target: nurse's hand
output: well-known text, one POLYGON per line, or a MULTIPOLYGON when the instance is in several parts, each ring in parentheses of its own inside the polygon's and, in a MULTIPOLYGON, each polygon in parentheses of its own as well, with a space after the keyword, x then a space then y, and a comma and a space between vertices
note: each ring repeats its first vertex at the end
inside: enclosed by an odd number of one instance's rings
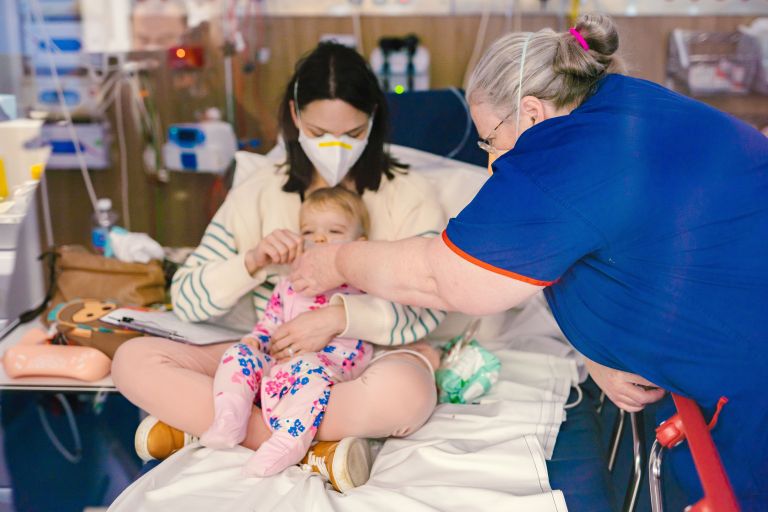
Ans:
POLYGON ((346 329, 346 315, 343 305, 329 305, 322 308, 302 313, 291 320, 279 326, 272 335, 270 353, 281 363, 299 354, 320 351, 334 338, 346 329))
POLYGON ((262 239, 257 246, 246 253, 245 260, 246 269, 252 275, 259 270, 270 264, 287 264, 293 262, 297 256, 301 253, 303 242, 301 236, 289 230, 279 229, 274 231, 262 239))
POLYGON ((338 271, 336 265, 336 255, 342 244, 330 244, 326 243, 316 245, 299 256, 295 261, 289 278, 295 291, 305 296, 311 297, 340 286, 344 283, 344 278, 338 271))
POLYGON ((659 400, 665 395, 664 391, 645 379, 637 375, 606 367, 584 357, 587 369, 594 380, 612 402, 619 408, 629 412, 638 412, 646 406, 659 400))

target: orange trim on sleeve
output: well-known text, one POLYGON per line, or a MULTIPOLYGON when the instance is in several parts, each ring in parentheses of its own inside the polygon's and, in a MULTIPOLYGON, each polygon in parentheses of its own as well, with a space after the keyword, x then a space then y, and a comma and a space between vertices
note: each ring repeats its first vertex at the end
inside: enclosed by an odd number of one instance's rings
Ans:
POLYGON ((444 230, 442 234, 442 239, 448 247, 460 257, 480 267, 493 272, 499 274, 524 282, 534 285, 543 287, 550 286, 558 281, 543 281, 530 278, 501 268, 491 265, 476 258, 470 255, 455 245, 447 236, 447 231, 444 230))

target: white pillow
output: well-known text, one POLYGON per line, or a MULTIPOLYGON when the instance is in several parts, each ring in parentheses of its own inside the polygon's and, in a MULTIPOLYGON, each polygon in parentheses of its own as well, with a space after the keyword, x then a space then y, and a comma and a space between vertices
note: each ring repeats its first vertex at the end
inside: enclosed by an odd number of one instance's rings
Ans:
POLYGON ((446 214, 449 218, 457 215, 471 200, 477 193, 489 176, 486 169, 482 167, 443 157, 404 146, 391 145, 389 149, 392 155, 403 163, 410 165, 410 171, 422 175, 431 183, 446 214))

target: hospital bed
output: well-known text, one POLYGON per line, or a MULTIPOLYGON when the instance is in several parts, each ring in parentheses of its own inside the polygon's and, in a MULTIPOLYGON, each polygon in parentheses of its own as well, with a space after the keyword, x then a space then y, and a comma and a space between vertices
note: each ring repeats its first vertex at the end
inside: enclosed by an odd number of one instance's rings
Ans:
MULTIPOLYGON (((239 473, 250 452, 242 447, 217 452, 192 444, 147 472, 124 491, 112 505, 109 511, 200 510, 296 510, 341 511, 378 510, 439 511, 500 510, 596 512, 617 510, 624 499, 623 484, 631 478, 629 474, 608 471, 608 433, 616 409, 601 404, 599 389, 588 380, 573 349, 567 344, 547 309, 541 294, 516 310, 484 319, 477 338, 503 360, 500 381, 477 405, 441 404, 424 427, 406 439, 386 439, 377 454, 369 483, 344 495, 334 492, 320 477, 295 467, 267 479, 245 478, 239 473), (566 411, 566 403, 577 404, 566 411), (572 386, 582 383, 580 392, 572 386)), ((473 196, 488 176, 482 165, 486 156, 476 147, 477 132, 466 120, 467 113, 456 90, 404 94, 389 97, 393 120, 393 155, 429 179, 449 215, 455 215, 473 196)), ((453 314, 432 337, 446 340, 468 323, 468 317, 453 314)), ((265 156, 238 154, 238 166, 247 169, 249 160, 265 156)), ((633 466, 629 460, 620 460, 616 469, 633 466)), ((632 443, 623 444, 630 459, 632 443)), ((248 177, 235 177, 235 183, 248 177)))
MULTIPOLYGON (((358 510, 459 511, 490 509, 563 512, 569 508, 561 491, 551 488, 546 461, 552 458, 571 388, 581 379, 573 351, 563 340, 541 296, 512 313, 485 318, 476 337, 503 360, 500 381, 478 405, 440 405, 425 426, 408 438, 386 440, 376 458, 369 483, 343 496, 329 489, 319 476, 293 467, 274 477, 262 479, 241 477, 241 469, 250 452, 243 447, 216 451, 194 445, 181 450, 134 482, 111 506, 112 511, 188 510, 358 510), (517 327, 514 333, 508 327, 511 322, 517 327)), ((411 172, 423 174, 432 184, 440 200, 452 216, 470 200, 488 176, 484 169, 398 145, 391 150, 397 158, 412 165, 411 172)), ((455 314, 433 334, 443 341, 464 328, 470 318, 455 314)), ((240 153, 237 167, 244 173, 249 168, 264 168, 264 156, 240 153)), ((247 178, 235 177, 235 184, 247 178)))

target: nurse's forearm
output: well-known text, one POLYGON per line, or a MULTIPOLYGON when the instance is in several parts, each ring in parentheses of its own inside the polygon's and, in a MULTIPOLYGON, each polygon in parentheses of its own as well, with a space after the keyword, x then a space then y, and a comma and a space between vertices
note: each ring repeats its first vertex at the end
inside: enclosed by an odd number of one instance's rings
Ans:
POLYGON ((455 309, 439 295, 436 277, 429 262, 430 244, 440 241, 436 239, 418 238, 412 238, 394 242, 357 242, 344 245, 339 250, 336 257, 337 271, 345 278, 345 282, 370 294, 398 303, 431 308, 450 310, 455 309))
POLYGON ((541 287, 516 279, 469 261, 457 254, 440 238, 414 238, 395 242, 357 242, 340 247, 335 257, 336 267, 340 279, 368 293, 397 303, 453 311, 459 311, 473 315, 486 315, 506 310, 519 304, 539 291, 541 287))

